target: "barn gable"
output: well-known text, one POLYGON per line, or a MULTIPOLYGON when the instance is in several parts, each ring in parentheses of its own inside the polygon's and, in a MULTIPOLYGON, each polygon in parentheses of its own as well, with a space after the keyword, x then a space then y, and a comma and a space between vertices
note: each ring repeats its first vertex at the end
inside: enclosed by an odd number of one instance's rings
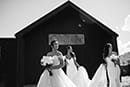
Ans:
POLYGON ((87 21, 95 23, 106 31, 111 33, 113 35, 117 37, 119 35, 113 31, 102 23, 95 18, 90 15, 79 7, 74 4, 70 1, 65 2, 64 4, 59 7, 58 7, 51 12, 47 14, 33 23, 30 25, 29 25, 22 30, 16 33, 15 36, 17 37, 18 36, 22 36, 27 33, 33 29, 35 29, 33 28, 48 20, 61 11, 69 7, 74 10, 78 12, 80 15, 81 13, 81 20, 87 20, 87 21))
MULTIPOLYGON (((41 74, 44 69, 41 66, 39 61, 43 55, 46 55, 50 48, 49 45, 49 38, 48 38, 50 34, 64 35, 65 36, 69 34, 70 35, 83 35, 83 40, 84 43, 79 45, 77 44, 73 44, 73 47, 77 57, 77 62, 78 60, 79 64, 84 66, 88 71, 89 77, 92 78, 95 72, 99 65, 103 62, 102 55, 103 46, 108 42, 112 43, 112 44, 114 48, 113 50, 118 52, 117 43, 116 39, 118 35, 118 34, 114 32, 106 26, 87 13, 71 2, 69 1, 68 1, 62 5, 33 23, 17 33, 15 35, 17 39, 17 86, 20 87, 27 84, 36 84, 41 74)), ((59 50, 65 54, 66 52, 65 46, 69 44, 67 44, 63 44, 65 45, 61 45, 59 50)))

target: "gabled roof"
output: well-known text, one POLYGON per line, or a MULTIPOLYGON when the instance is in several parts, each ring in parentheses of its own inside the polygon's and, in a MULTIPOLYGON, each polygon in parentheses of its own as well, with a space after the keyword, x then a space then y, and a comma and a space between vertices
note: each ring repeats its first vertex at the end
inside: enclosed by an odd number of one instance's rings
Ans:
POLYGON ((20 37, 29 32, 35 27, 42 23, 46 21, 54 15, 61 11, 67 7, 70 6, 77 11, 83 15, 84 15, 94 22, 97 23, 97 24, 108 32, 117 37, 119 35, 113 31, 109 28, 100 22, 90 15, 74 4, 70 1, 68 1, 66 2, 52 11, 44 16, 33 23, 22 30, 15 34, 16 37, 20 37))

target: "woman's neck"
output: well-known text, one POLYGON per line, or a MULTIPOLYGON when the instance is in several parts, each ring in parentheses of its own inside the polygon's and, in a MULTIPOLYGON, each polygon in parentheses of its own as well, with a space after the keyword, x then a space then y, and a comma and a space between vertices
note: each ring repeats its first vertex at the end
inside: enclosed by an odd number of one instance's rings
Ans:
POLYGON ((72 52, 67 52, 67 58, 70 59, 71 59, 71 55, 69 54, 72 52))
POLYGON ((67 52, 68 56, 70 53, 71 52, 67 52))
POLYGON ((112 54, 112 53, 111 51, 108 55, 109 58, 112 54))
POLYGON ((68 50, 67 55, 72 56, 69 54, 73 52, 69 51, 68 50))
POLYGON ((52 49, 53 52, 57 52, 59 50, 55 49, 52 49))

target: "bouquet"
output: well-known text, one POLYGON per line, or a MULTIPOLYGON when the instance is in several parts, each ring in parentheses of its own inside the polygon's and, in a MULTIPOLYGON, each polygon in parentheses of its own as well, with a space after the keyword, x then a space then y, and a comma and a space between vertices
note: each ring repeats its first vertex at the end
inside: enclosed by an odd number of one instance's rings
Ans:
POLYGON ((112 62, 114 62, 115 65, 118 64, 119 61, 118 60, 119 58, 120 57, 114 54, 113 53, 110 57, 112 62))
POLYGON ((53 57, 49 56, 43 56, 43 58, 41 60, 41 65, 46 66, 48 64, 52 64, 53 62, 53 57))
POLYGON ((41 65, 45 66, 45 67, 49 72, 49 73, 52 77, 52 73, 50 69, 48 69, 52 66, 53 62, 53 57, 49 56, 43 56, 43 58, 41 60, 41 65))

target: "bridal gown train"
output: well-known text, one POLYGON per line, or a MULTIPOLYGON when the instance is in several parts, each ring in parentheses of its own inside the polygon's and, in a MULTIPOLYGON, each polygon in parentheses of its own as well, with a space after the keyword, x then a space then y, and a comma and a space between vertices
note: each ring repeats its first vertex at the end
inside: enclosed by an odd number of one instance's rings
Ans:
POLYGON ((104 64, 100 64, 100 65, 92 79, 89 85, 89 87, 107 87, 107 79, 105 65, 104 64))
POLYGON ((108 82, 107 77, 108 74, 109 83, 109 87, 121 87, 120 80, 120 69, 118 65, 116 63, 116 65, 112 62, 110 58, 106 58, 107 66, 107 67, 103 64, 100 65, 96 72, 89 85, 89 87, 107 87, 108 82), (107 74, 106 72, 107 69, 107 74))
MULTIPOLYGON (((40 78, 38 83, 37 87, 76 87, 76 86, 67 76, 61 68, 60 69, 56 69, 52 70, 52 74, 54 75, 50 76, 48 70, 45 69, 40 78)), ((53 61, 53 65, 58 65, 59 63, 58 57, 55 57, 53 61)))
POLYGON ((67 63, 67 68, 66 66, 67 70, 66 71, 69 78, 75 83, 77 87, 88 87, 88 85, 90 81, 88 77, 88 74, 86 70, 83 66, 80 66, 77 70, 77 67, 75 66, 73 58, 69 59, 66 59, 68 64, 67 63))

